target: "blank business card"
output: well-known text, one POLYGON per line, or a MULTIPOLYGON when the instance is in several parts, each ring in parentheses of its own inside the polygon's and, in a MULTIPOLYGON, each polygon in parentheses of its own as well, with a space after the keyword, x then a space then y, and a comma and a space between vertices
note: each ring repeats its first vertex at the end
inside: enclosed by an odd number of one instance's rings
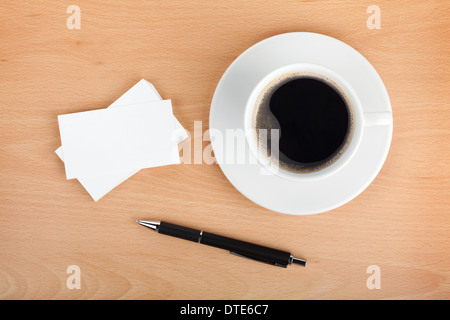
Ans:
POLYGON ((177 142, 173 139, 174 125, 171 103, 169 99, 157 102, 141 103, 124 107, 110 108, 58 116, 67 180, 79 177, 96 177, 116 173, 127 172, 145 168, 164 165, 168 163, 173 163, 175 149, 178 157, 177 142))
MULTIPOLYGON (((108 108, 113 107, 118 107, 136 104, 139 103, 149 102, 163 100, 153 85, 145 79, 142 79, 110 105, 108 108)), ((186 131, 182 126, 178 120, 174 115, 175 131, 175 137, 179 143, 189 137, 186 131)), ((64 163, 64 159, 62 147, 59 147, 55 152, 64 163)))
MULTIPOLYGON (((92 177, 77 177, 78 180, 83 186, 95 202, 97 201, 116 187, 142 169, 143 168, 139 168, 128 171, 112 173, 107 175, 92 177)), ((120 107, 138 103, 158 101, 163 100, 153 85, 145 79, 142 79, 120 97, 112 104, 108 107, 120 107)), ((175 117, 173 117, 175 124, 175 131, 173 135, 177 143, 178 143, 186 139, 188 135, 186 131, 175 117)), ((167 163, 166 165, 179 164, 180 162, 177 145, 174 151, 175 153, 171 163, 167 163)), ((59 147, 55 152, 64 163, 64 160, 62 147, 59 147)))

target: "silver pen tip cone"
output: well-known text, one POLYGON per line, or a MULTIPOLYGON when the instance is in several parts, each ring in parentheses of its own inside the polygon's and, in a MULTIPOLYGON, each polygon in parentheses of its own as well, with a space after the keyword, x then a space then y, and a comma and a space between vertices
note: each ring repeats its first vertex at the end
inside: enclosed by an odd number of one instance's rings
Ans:
POLYGON ((147 221, 137 220, 136 222, 141 225, 154 230, 158 230, 159 228, 160 222, 154 221, 147 221))

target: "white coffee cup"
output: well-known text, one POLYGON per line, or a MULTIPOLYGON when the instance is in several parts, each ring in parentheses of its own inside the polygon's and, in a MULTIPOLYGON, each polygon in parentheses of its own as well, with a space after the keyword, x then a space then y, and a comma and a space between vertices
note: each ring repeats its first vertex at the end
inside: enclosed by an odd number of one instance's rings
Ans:
POLYGON ((325 178, 341 170, 351 159, 360 145, 364 130, 368 126, 386 125, 392 123, 392 112, 364 112, 357 95, 353 89, 344 78, 332 70, 316 64, 304 63, 298 63, 285 66, 275 70, 263 77, 253 89, 246 104, 244 119, 244 128, 248 145, 251 151, 261 165, 271 173, 283 178, 296 181, 301 180, 316 180, 325 178), (324 78, 334 83, 345 97, 348 102, 348 107, 351 108, 354 123, 353 130, 349 137, 349 144, 339 157, 329 165, 317 171, 305 173, 292 172, 284 169, 262 153, 259 147, 253 126, 253 115, 258 97, 270 82, 286 74, 297 73, 315 74, 319 77, 324 78))

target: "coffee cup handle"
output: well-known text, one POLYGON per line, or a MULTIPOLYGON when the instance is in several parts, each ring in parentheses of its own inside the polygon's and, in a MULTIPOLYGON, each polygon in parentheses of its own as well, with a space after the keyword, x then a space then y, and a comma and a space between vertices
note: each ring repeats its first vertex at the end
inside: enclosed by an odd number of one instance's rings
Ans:
POLYGON ((393 121, 392 113, 390 112, 367 112, 365 113, 364 114, 364 125, 367 126, 378 126, 391 125, 393 121))

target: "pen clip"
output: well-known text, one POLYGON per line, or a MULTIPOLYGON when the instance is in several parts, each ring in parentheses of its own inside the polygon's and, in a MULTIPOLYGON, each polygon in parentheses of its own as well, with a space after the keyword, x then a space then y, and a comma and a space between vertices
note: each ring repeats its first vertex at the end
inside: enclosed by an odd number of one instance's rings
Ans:
POLYGON ((231 251, 229 252, 232 254, 241 257, 260 262, 280 267, 287 268, 287 265, 283 265, 275 262, 268 261, 261 259, 259 259, 255 257, 248 255, 247 255, 243 253, 239 253, 231 251))

